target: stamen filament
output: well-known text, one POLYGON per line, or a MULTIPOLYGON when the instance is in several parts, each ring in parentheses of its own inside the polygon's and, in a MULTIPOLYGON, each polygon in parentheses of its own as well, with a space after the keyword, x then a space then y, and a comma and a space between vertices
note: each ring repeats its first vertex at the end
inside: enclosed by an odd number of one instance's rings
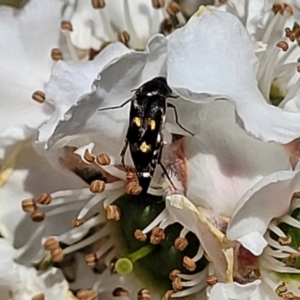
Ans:
POLYGON ((145 234, 147 234, 149 232, 160 223, 168 216, 168 213, 166 209, 164 209, 148 226, 141 231, 145 234))
POLYGON ((84 240, 83 240, 76 244, 71 245, 73 246, 68 247, 63 250, 64 253, 67 254, 74 252, 87 246, 95 242, 104 236, 102 230, 101 230, 99 231, 98 231, 89 237, 84 240))
MULTIPOLYGON (((82 226, 74 228, 68 231, 57 237, 57 240, 64 243, 68 245, 70 245, 81 239, 87 234, 90 229, 100 224, 104 221, 103 217, 99 215, 98 215, 94 217, 85 222, 82 226)), ((105 227, 101 229, 102 234, 104 232, 103 231, 108 233, 109 232, 105 227)))
POLYGON ((287 215, 283 216, 283 217, 279 219, 281 223, 282 222, 288 224, 299 229, 300 229, 300 222, 296 220, 296 219, 288 215, 287 215))

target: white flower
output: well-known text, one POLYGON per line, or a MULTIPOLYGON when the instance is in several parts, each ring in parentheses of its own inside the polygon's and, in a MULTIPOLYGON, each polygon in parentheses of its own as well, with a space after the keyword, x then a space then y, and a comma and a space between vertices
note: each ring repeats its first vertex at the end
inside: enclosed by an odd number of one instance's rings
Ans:
MULTIPOLYGON (((51 48, 57 48, 59 43, 61 3, 59 1, 33 0, 19 10, 10 7, 0 6, 0 33, 1 43, 0 48, 1 90, 1 110, 0 131, 10 126, 24 125, 33 128, 35 128, 44 122, 51 114, 51 107, 42 105, 32 99, 33 93, 38 90, 43 92, 45 83, 49 80, 52 63, 51 54, 51 48)), ((38 98, 43 102, 43 94, 38 98)))
MULTIPOLYGON (((141 0, 133 2, 125 0, 121 3, 117 1, 90 1, 81 0, 77 1, 67 1, 64 10, 64 18, 71 22, 73 30, 71 33, 71 40, 74 46, 80 49, 85 50, 92 49, 96 51, 100 50, 101 46, 111 42, 121 41, 129 47, 135 49, 144 49, 149 39, 155 34, 161 31, 162 24, 169 16, 166 10, 170 1, 161 1, 141 0)), ((178 5, 174 4, 177 8, 174 12, 180 22, 184 24, 185 20, 179 10, 178 5)), ((168 8, 169 13, 172 13, 173 9, 168 8)))

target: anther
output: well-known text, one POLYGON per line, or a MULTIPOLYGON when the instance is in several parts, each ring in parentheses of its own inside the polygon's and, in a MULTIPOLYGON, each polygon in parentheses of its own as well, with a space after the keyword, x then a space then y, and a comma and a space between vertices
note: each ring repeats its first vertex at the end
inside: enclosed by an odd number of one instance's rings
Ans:
POLYGON ((192 272, 193 271, 196 269, 196 265, 194 261, 190 258, 186 256, 183 259, 183 265, 187 270, 192 272))
POLYGON ((141 242, 145 242, 147 238, 147 235, 144 233, 139 229, 137 229, 134 234, 134 236, 137 240, 141 242))
POLYGON ((180 8, 179 4, 175 2, 171 2, 167 7, 166 9, 167 13, 171 15, 175 15, 180 12, 180 8))
POLYGON ((120 287, 116 288, 112 293, 112 295, 115 297, 128 297, 129 295, 128 291, 120 287))
POLYGON ((176 277, 174 281, 172 283, 172 287, 175 292, 177 292, 181 290, 183 289, 181 288, 183 288, 181 279, 178 277, 176 277))
POLYGON ((94 180, 90 185, 89 187, 91 192, 94 193, 100 193, 104 191, 105 189, 105 182, 100 180, 94 180))
POLYGON ((119 221, 121 217, 121 212, 119 207, 115 205, 108 205, 106 209, 107 214, 107 218, 108 220, 112 220, 119 221))
POLYGON ((165 1, 163 0, 152 0, 152 4, 154 8, 159 9, 157 8, 161 8, 165 6, 165 1))
POLYGON ((77 292, 76 295, 79 300, 98 300, 98 293, 94 291, 90 290, 81 290, 77 292))
POLYGON ((218 278, 214 275, 209 275, 206 277, 206 281, 209 286, 212 286, 216 284, 217 282, 218 284, 218 278))
POLYGON ((59 243, 55 238, 50 238, 48 239, 47 239, 45 243, 43 245, 44 249, 47 250, 52 251, 58 248, 60 248, 59 243))
POLYGON ((72 222, 73 227, 78 227, 82 226, 85 222, 83 219, 74 219, 72 222))
POLYGON ((73 29, 72 24, 68 21, 64 20, 66 21, 62 21, 61 24, 61 29, 64 30, 69 31, 73 31, 73 29))
POLYGON ((36 202, 43 205, 49 205, 51 203, 52 199, 52 198, 49 194, 45 193, 44 193, 40 195, 36 198, 36 202))
POLYGON ((51 251, 51 260, 54 262, 60 262, 64 259, 64 255, 65 255, 62 249, 60 248, 58 248, 51 251))
POLYGON ((174 270, 170 272, 169 277, 170 280, 173 281, 177 278, 180 273, 181 273, 180 270, 174 269, 174 270))
POLYGON ((44 300, 45 299, 45 295, 43 293, 39 293, 41 294, 38 294, 32 297, 31 299, 34 300, 44 300))
POLYGON ((45 213, 44 212, 34 211, 31 214, 31 218, 33 222, 41 222, 43 221, 45 217, 45 213))
POLYGON ((285 28, 285 35, 288 39, 289 38, 290 41, 293 42, 295 41, 295 33, 289 28, 285 28))
POLYGON ((56 61, 64 59, 63 58, 63 56, 61 50, 57 48, 55 48, 51 50, 51 55, 52 59, 56 61))
POLYGON ((290 245, 292 241, 292 239, 290 235, 289 235, 285 237, 279 237, 278 240, 279 244, 283 246, 286 245, 290 245))
POLYGON ((163 300, 171 300, 172 296, 174 293, 174 291, 172 290, 170 290, 166 292, 163 298, 163 300))
POLYGON ((154 245, 156 245, 160 243, 161 241, 165 239, 165 234, 163 229, 158 227, 154 227, 152 230, 152 232, 150 238, 150 243, 154 245))
POLYGON ((100 9, 105 7, 105 1, 103 0, 92 0, 92 6, 96 9, 100 9))
POLYGON ((282 282, 282 283, 278 285, 275 291, 278 296, 281 296, 282 294, 287 292, 287 288, 285 282, 282 282))
POLYGON ((284 4, 284 12, 290 15, 293 15, 293 11, 292 7, 286 4, 284 4))
POLYGON ((125 187, 125 192, 132 195, 138 195, 142 192, 142 188, 138 185, 138 183, 134 181, 131 181, 127 183, 125 187))
POLYGON ((86 149, 84 154, 84 158, 86 161, 91 163, 94 162, 95 159, 93 155, 91 155, 89 151, 86 149))
POLYGON ((34 199, 26 199, 22 201, 22 208, 24 212, 31 213, 35 211, 36 209, 36 204, 34 199))
POLYGON ((95 268, 97 266, 98 262, 98 260, 95 254, 93 252, 92 254, 88 254, 85 256, 85 260, 88 267, 93 268, 95 268))
POLYGON ((151 298, 150 291, 147 289, 142 289, 138 292, 137 299, 140 300, 150 300, 151 298))
POLYGON ((45 97, 46 97, 44 92, 40 91, 35 91, 32 95, 32 99, 36 101, 37 102, 41 103, 45 102, 45 97))
POLYGON ((279 13, 282 14, 283 14, 284 10, 284 4, 282 3, 275 3, 272 8, 272 10, 274 13, 275 14, 279 13))
POLYGON ((130 40, 130 36, 128 32, 124 31, 123 31, 119 33, 118 36, 118 40, 125 45, 127 45, 130 40))
POLYGON ((105 154, 101 154, 97 156, 96 159, 97 163, 99 163, 101 165, 106 166, 104 165, 109 165, 111 161, 109 156, 105 154))
POLYGON ((285 53, 287 51, 289 47, 287 42, 283 41, 278 42, 276 45, 279 49, 280 47, 285 53))
POLYGON ((298 299, 294 297, 296 296, 291 292, 288 292, 282 295, 283 299, 284 300, 294 300, 298 299))
POLYGON ((130 172, 130 171, 126 173, 126 177, 127 181, 133 181, 137 182, 137 176, 135 172, 130 172))
POLYGON ((184 251, 188 244, 188 240, 185 238, 180 237, 176 239, 174 245, 176 249, 180 251, 184 251))

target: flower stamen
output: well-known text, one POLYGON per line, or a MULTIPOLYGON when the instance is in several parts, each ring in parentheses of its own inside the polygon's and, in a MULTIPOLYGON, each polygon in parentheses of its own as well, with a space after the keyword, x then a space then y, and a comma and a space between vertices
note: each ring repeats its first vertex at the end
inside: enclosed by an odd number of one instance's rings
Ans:
POLYGON ((151 298, 150 291, 147 289, 142 289, 138 292, 137 299, 138 300, 150 300, 151 298))
POLYGON ((51 57, 54 61, 58 61, 63 59, 63 55, 60 49, 56 48, 55 48, 51 50, 51 57))
POLYGON ((119 33, 118 36, 118 40, 125 45, 129 45, 128 44, 130 40, 130 36, 128 32, 127 31, 123 31, 119 33))
POLYGON ((32 99, 39 103, 41 103, 45 102, 46 96, 44 92, 37 90, 39 91, 35 91, 32 95, 32 99))
POLYGON ((105 1, 106 0, 92 0, 92 6, 96 9, 100 9, 104 8, 106 4, 105 1))
POLYGON ((45 299, 45 295, 43 293, 39 293, 41 294, 38 294, 32 297, 31 299, 34 300, 44 300, 45 299))
POLYGON ((69 31, 69 32, 73 31, 73 28, 71 22, 65 20, 61 22, 61 29, 64 30, 69 31))

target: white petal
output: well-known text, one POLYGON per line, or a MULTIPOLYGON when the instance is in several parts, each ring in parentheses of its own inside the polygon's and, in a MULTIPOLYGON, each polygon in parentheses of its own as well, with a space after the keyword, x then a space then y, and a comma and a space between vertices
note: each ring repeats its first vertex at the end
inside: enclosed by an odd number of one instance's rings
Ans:
POLYGON ((50 120, 40 128, 39 141, 43 142, 49 138, 58 122, 63 119, 64 114, 85 94, 92 92, 92 84, 99 72, 110 63, 121 56, 129 52, 129 50, 122 43, 115 43, 108 46, 99 54, 95 57, 93 61, 83 62, 70 62, 60 61, 55 64, 52 70, 52 74, 46 88, 47 98, 55 104, 55 110, 50 120))
POLYGON ((131 52, 120 58, 103 70, 100 74, 99 79, 94 82, 94 92, 86 96, 67 112, 65 116, 65 121, 60 121, 48 143, 49 147, 61 147, 68 143, 78 147, 94 141, 96 145, 93 153, 107 153, 117 161, 122 147, 122 142, 125 138, 128 120, 129 110, 129 104, 121 108, 99 112, 98 108, 106 108, 120 105, 132 97, 132 90, 140 86, 145 81, 157 76, 165 74, 165 68, 164 59, 165 55, 164 50, 166 46, 166 40, 163 36, 159 35, 150 41, 147 52, 131 52), (85 137, 79 137, 85 133, 85 137))
POLYGON ((226 300, 268 300, 275 299, 276 295, 275 293, 271 294, 268 290, 261 287, 261 280, 257 280, 251 283, 242 285, 237 283, 228 283, 226 284, 222 283, 218 283, 214 286, 212 288, 209 296, 209 300, 221 300, 219 299, 226 300))
POLYGON ((44 90, 44 85, 50 75, 50 70, 52 63, 50 55, 51 49, 57 47, 59 42, 60 22, 60 15, 61 3, 58 1, 36 0, 32 0, 20 10, 13 9, 5 6, 1 6, 0 11, 0 40, 2 41, 0 47, 0 67, 1 71, 0 78, 2 84, 1 95, 1 107, 0 130, 4 127, 12 125, 24 124, 33 127, 40 125, 43 121, 47 119, 51 110, 47 106, 37 103, 30 98, 35 90, 44 90))
POLYGON ((286 143, 300 136, 300 114, 289 113, 267 104, 257 87, 256 75, 257 61, 253 49, 251 39, 237 18, 228 13, 215 11, 202 14, 199 18, 188 23, 184 28, 177 30, 171 35, 168 46, 168 81, 171 87, 182 97, 199 103, 198 99, 203 93, 217 95, 222 95, 234 102, 238 114, 242 119, 244 127, 255 136, 266 141, 276 141, 282 143, 286 143))
MULTIPOLYGON (((249 190, 239 201, 228 226, 227 235, 229 239, 234 240, 240 239, 248 234, 256 231, 262 236, 264 235, 272 218, 280 217, 288 211, 293 193, 300 190, 300 171, 281 171, 265 177, 249 190)), ((263 249, 263 244, 261 243, 261 249, 257 249, 256 251, 261 252, 263 249)))
POLYGON ((262 250, 266 247, 268 243, 267 242, 259 232, 255 231, 252 232, 237 239, 241 244, 253 254, 256 256, 258 256, 262 254, 262 250), (255 243, 252 242, 255 241, 255 243))
POLYGON ((200 214, 198 210, 188 199, 181 195, 174 194, 166 197, 166 207, 170 216, 170 219, 175 222, 178 222, 184 226, 188 230, 192 232, 196 235, 200 242, 203 248, 214 263, 216 275, 220 281, 226 281, 226 271, 227 265, 225 257, 222 251, 221 245, 217 238, 208 229, 206 224, 201 220, 206 218, 200 214))
MULTIPOLYGON (((23 218, 30 223, 32 223, 29 217, 22 211, 21 202, 22 200, 38 196, 40 194, 45 192, 50 193, 59 189, 80 188, 87 185, 74 174, 67 172, 64 173, 55 171, 45 158, 40 156, 34 149, 31 144, 31 140, 13 145, 12 149, 19 147, 19 151, 16 155, 12 152, 13 157, 10 157, 8 152, 6 159, 9 160, 13 160, 12 168, 10 171, 10 176, 6 179, 5 183, 0 190, 0 226, 1 234, 12 241, 17 226, 23 218)), ((0 178, 6 170, 7 169, 1 169, 0 178)), ((5 160, 4 165, 5 167, 6 162, 5 160)))
POLYGON ((129 34, 130 38, 128 46, 134 49, 144 49, 148 41, 154 34, 158 33, 161 22, 168 16, 164 9, 154 9, 151 2, 147 0, 140 0, 133 2, 126 0, 121 4, 116 0, 107 1, 104 9, 94 9, 90 1, 80 0, 77 4, 75 9, 70 19, 74 29, 71 34, 71 38, 74 45, 81 49, 87 49, 91 48, 98 50, 103 42, 114 42, 118 40, 118 34, 125 31, 129 34))
POLYGON ((215 213, 225 214, 231 216, 233 209, 243 194, 257 182, 265 176, 273 172, 290 168, 289 163, 289 159, 284 149, 280 145, 272 143, 266 143, 255 139, 249 136, 236 124, 234 110, 232 105, 225 101, 218 101, 207 105, 203 108, 198 110, 198 115, 193 117, 193 123, 197 125, 197 134, 191 138, 186 137, 184 147, 185 155, 187 159, 189 176, 188 175, 187 197, 197 206, 203 206, 207 208, 211 208, 215 213))
POLYGON ((4 286, 13 292, 13 299, 18 300, 26 300, 40 293, 44 293, 46 299, 52 300, 59 299, 74 300, 76 299, 69 290, 68 285, 62 274, 58 269, 52 268, 45 272, 39 272, 33 268, 28 268, 24 266, 14 263, 13 259, 14 251, 13 247, 5 240, 1 238, 0 241, 0 251, 1 255, 0 260, 0 278, 1 286, 4 286))

